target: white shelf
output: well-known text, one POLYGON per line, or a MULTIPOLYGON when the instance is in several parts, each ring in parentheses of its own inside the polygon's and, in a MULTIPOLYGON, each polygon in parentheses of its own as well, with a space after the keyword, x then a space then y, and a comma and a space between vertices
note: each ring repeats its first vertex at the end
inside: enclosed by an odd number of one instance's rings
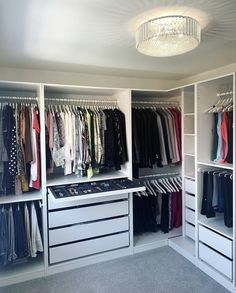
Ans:
POLYGON ((195 154, 188 153, 184 153, 185 156, 190 156, 195 157, 195 154))
POLYGON ((14 195, 4 196, 0 196, 0 204, 5 204, 21 202, 31 201, 38 200, 42 200, 42 195, 40 191, 31 191, 33 192, 29 192, 22 194, 24 195, 14 195))
POLYGON ((193 133, 184 133, 184 136, 195 136, 195 134, 193 133))
POLYGON ((195 178, 194 174, 187 174, 189 175, 184 175, 185 178, 195 180, 195 178))
POLYGON ((196 114, 192 112, 190 113, 184 113, 184 116, 194 116, 196 114))
POLYGON ((61 175, 53 176, 47 179, 47 186, 52 186, 69 184, 80 183, 105 180, 113 179, 117 179, 127 177, 127 174, 121 171, 110 171, 112 172, 102 173, 101 173, 90 178, 85 177, 81 177, 77 175, 72 174, 67 176, 61 175))
POLYGON ((198 223, 215 231, 231 239, 233 239, 233 228, 228 228, 224 223, 224 218, 222 214, 216 214, 216 217, 212 218, 207 218, 203 215, 199 215, 198 223))
POLYGON ((211 161, 207 162, 203 162, 199 161, 198 163, 199 165, 203 165, 213 167, 220 168, 224 169, 233 170, 233 165, 228 163, 223 163, 223 164, 211 161))
POLYGON ((175 237, 182 235, 182 226, 178 228, 175 228, 168 233, 164 233, 161 231, 155 232, 151 232, 143 233, 138 235, 134 235, 134 250, 135 252, 139 252, 147 250, 156 248, 164 245, 168 245, 168 242, 170 238, 175 237))
POLYGON ((4 266, 0 271, 0 287, 2 286, 6 286, 12 284, 17 283, 39 277, 43 277, 45 273, 45 269, 43 259, 43 255, 39 256, 35 259, 30 259, 28 262, 9 265, 8 266, 4 266))
POLYGON ((190 237, 183 236, 179 236, 181 237, 176 237, 169 240, 170 245, 173 249, 174 247, 172 246, 176 246, 179 249, 181 249, 188 253, 190 255, 194 257, 195 255, 195 241, 189 238, 190 237))

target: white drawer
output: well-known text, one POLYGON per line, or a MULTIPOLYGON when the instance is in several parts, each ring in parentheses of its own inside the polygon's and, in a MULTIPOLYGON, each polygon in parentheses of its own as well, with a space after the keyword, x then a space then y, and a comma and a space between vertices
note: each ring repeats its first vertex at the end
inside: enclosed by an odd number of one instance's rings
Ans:
POLYGON ((114 217, 128 214, 128 202, 126 199, 125 201, 111 202, 111 203, 95 205, 91 206, 74 208, 75 209, 69 209, 58 211, 49 212, 49 228, 58 227, 62 226, 75 224, 83 222, 87 222, 102 219, 114 217))
POLYGON ((185 220, 190 223, 194 225, 195 225, 195 212, 187 208, 185 208, 185 220))
POLYGON ((199 225, 199 240, 204 243, 216 250, 220 252, 222 254, 232 259, 232 241, 229 239, 214 232, 215 231, 210 230, 203 226, 199 225))
POLYGON ((186 193, 185 196, 185 206, 194 210, 195 210, 195 196, 186 193))
POLYGON ((128 231, 129 229, 129 222, 128 215, 124 217, 118 218, 103 221, 81 224, 75 225, 63 228, 56 229, 52 230, 49 230, 49 245, 51 246, 66 243, 77 241, 110 234, 119 232, 128 231))
POLYGON ((195 182, 196 181, 192 180, 185 178, 185 191, 192 194, 195 194, 195 182))
POLYGON ((82 200, 80 196, 75 196, 70 198, 56 199, 51 192, 49 188, 48 195, 48 208, 49 210, 53 210, 63 208, 78 206, 104 202, 109 201, 119 200, 124 199, 128 199, 128 193, 120 194, 116 195, 102 196, 94 198, 83 199, 82 200))
POLYGON ((199 243, 199 255, 200 259, 207 263, 215 269, 217 270, 230 279, 232 279, 232 261, 231 261, 205 245, 201 243, 199 243))
POLYGON ((73 259, 76 258, 83 257, 98 253, 129 246, 129 232, 124 232, 126 233, 122 233, 110 236, 84 241, 79 242, 61 246, 55 247, 49 249, 50 257, 50 264, 52 264, 73 259))
POLYGON ((192 239, 195 240, 195 226, 192 225, 186 222, 185 225, 185 232, 186 236, 187 236, 192 239))

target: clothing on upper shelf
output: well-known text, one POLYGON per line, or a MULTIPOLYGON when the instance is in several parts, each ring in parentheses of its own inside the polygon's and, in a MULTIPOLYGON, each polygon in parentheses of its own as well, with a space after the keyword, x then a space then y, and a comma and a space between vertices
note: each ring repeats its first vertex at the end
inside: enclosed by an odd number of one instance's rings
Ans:
POLYGON ((213 139, 212 146, 212 160, 216 162, 225 163, 225 162, 233 164, 233 113, 232 111, 230 112, 222 112, 214 113, 213 139))
POLYGON ((220 170, 211 170, 209 171, 204 171, 202 174, 202 182, 203 186, 202 197, 202 201, 201 214, 206 216, 208 218, 215 217, 217 212, 224 213, 224 222, 227 227, 232 227, 233 223, 233 186, 232 173, 227 171, 220 170))
POLYGON ((182 162, 181 122, 181 113, 179 109, 169 107, 171 108, 161 108, 139 109, 133 108, 132 111, 133 149, 133 173, 135 178, 138 178, 138 168, 143 168, 147 167, 152 168, 155 163, 159 168, 171 164, 176 164, 182 162))
POLYGON ((142 183, 146 186, 146 191, 134 193, 133 203, 134 227, 134 233, 152 232, 156 232, 160 229, 162 232, 167 233, 174 228, 179 228, 182 224, 182 196, 181 185, 180 181, 176 183, 173 183, 172 179, 166 178, 163 180, 149 180, 142 183))
POLYGON ((29 257, 36 258, 38 252, 43 252, 43 245, 41 233, 42 225, 40 213, 41 213, 41 209, 38 203, 33 203, 33 202, 28 205, 27 203, 20 203, 12 205, 12 204, 7 207, 3 206, 4 205, 0 206, 0 265, 5 265, 16 262, 22 259, 26 259, 29 257))
POLYGON ((126 132, 125 115, 118 109, 97 109, 86 107, 84 108, 63 106, 55 111, 51 105, 46 112, 46 148, 47 170, 50 175, 56 172, 55 167, 60 167, 64 169, 64 176, 73 173, 78 175, 91 177, 95 174, 99 173, 101 169, 109 168, 121 169, 121 165, 128 161, 127 145, 126 140, 126 132))
POLYGON ((39 123, 39 117, 38 108, 34 106, 27 106, 19 104, 15 104, 14 106, 4 105, 0 108, 0 195, 14 194, 18 195, 28 191, 30 187, 36 189, 40 189, 40 156, 39 147, 40 149, 39 134, 40 130, 39 123), (37 165, 36 169, 33 165, 37 165))

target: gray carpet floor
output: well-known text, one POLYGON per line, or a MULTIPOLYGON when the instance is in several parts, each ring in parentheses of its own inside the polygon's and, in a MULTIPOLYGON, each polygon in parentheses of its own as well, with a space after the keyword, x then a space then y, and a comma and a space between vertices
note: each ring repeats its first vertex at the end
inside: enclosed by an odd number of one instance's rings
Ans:
POLYGON ((226 293, 228 291, 198 269, 184 258, 169 247, 164 247, 155 250, 118 259, 81 268, 67 272, 10 286, 0 289, 0 293, 80 293, 169 293, 193 293, 197 292, 206 293, 226 293))

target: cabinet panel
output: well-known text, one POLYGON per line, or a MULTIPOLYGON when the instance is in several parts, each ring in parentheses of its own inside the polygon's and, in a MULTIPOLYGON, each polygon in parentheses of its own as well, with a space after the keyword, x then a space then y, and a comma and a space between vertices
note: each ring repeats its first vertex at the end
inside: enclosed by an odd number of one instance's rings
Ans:
POLYGON ((232 261, 231 261, 205 245, 201 243, 199 243, 199 255, 200 259, 201 259, 207 263, 220 272, 227 277, 231 279, 232 279, 232 261))
POLYGON ((192 225, 188 223, 186 223, 185 226, 185 230, 186 236, 187 236, 192 239, 195 240, 195 226, 192 225))
POLYGON ((186 179, 185 180, 185 191, 191 194, 195 194, 195 182, 194 180, 186 179))
POLYGON ((77 208, 51 212, 49 214, 49 228, 57 227, 79 223, 114 217, 128 214, 128 201, 124 201, 114 202, 112 203, 102 204, 85 207, 81 207, 77 208))
POLYGON ((110 234, 129 230, 129 220, 127 216, 124 217, 102 221, 83 224, 75 225, 68 227, 51 230, 49 230, 49 245, 51 246, 71 242, 77 241, 94 237, 96 237, 110 234))
POLYGON ((195 212, 187 208, 185 210, 185 217, 186 221, 194 225, 195 225, 195 212))
POLYGON ((199 240, 218 251, 228 257, 232 259, 232 241, 229 239, 216 233, 211 230, 207 229, 207 228, 200 225, 199 228, 199 240))
POLYGON ((52 248, 49 249, 50 257, 50 264, 52 264, 68 260, 86 256, 107 251, 109 250, 116 249, 129 246, 129 232, 124 232, 126 233, 122 233, 110 236, 84 241, 79 242, 52 248))
POLYGON ((195 196, 191 195, 186 193, 185 196, 185 206, 194 210, 195 210, 195 196))

